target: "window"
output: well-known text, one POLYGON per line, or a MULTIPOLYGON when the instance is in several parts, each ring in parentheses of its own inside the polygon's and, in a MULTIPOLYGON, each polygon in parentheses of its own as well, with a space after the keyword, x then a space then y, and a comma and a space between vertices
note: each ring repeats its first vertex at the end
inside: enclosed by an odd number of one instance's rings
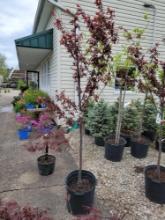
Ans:
POLYGON ((41 75, 41 79, 40 86, 41 84, 41 89, 49 93, 50 91, 50 65, 49 61, 46 61, 42 66, 41 75))

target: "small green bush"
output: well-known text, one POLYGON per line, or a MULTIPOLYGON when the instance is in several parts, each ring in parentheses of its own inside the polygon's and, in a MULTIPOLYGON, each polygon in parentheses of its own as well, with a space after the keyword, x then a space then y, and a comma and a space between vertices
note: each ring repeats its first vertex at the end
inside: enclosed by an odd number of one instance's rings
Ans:
POLYGON ((37 98, 39 97, 43 97, 47 98, 48 96, 48 94, 47 93, 40 90, 33 89, 29 89, 25 91, 23 97, 23 98, 25 102, 25 104, 30 104, 28 103, 35 104, 36 104, 37 98))
POLYGON ((112 133, 114 128, 113 121, 113 116, 107 103, 102 100, 100 101, 99 101, 89 113, 88 115, 90 123, 89 124, 89 129, 94 137, 105 137, 111 133, 112 133))

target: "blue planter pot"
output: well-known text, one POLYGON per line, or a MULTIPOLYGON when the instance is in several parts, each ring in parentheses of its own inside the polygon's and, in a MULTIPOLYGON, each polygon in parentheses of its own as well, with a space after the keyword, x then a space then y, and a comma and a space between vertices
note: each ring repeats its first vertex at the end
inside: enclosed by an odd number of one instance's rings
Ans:
POLYGON ((47 127, 41 129, 42 133, 46 134, 52 131, 54 127, 54 125, 51 125, 47 127))
POLYGON ((35 109, 35 105, 31 103, 27 103, 29 104, 25 104, 26 109, 35 109))
POLYGON ((23 130, 29 131, 27 132, 32 132, 32 127, 33 126, 29 125, 23 130))
POLYGON ((41 108, 46 108, 46 104, 42 103, 40 105, 41 108))
POLYGON ((26 129, 19 129, 17 133, 20 140, 27 140, 29 137, 29 131, 26 129))

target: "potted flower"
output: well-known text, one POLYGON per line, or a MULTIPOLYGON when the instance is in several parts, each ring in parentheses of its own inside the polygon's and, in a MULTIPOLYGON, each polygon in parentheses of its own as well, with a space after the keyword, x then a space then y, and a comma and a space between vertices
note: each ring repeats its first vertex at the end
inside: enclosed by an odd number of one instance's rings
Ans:
MULTIPOLYGON (((23 98, 25 102, 25 107, 28 109, 32 109, 36 108, 36 105, 41 104, 36 102, 40 100, 37 100, 42 97, 42 99, 47 98, 48 98, 48 97, 47 93, 44 92, 40 90, 36 89, 35 89, 29 88, 31 89, 26 90, 23 95, 23 98)), ((45 104, 44 102, 43 104, 45 104)))
POLYGON ((111 56, 112 46, 117 40, 117 34, 114 25, 114 13, 109 7, 105 12, 103 9, 101 0, 100 1, 96 1, 97 11, 95 15, 91 16, 87 14, 78 6, 76 13, 74 14, 67 10, 68 13, 73 17, 70 22, 73 28, 69 31, 65 30, 60 20, 56 18, 56 26, 62 33, 61 44, 65 46, 69 54, 73 59, 73 78, 75 82, 78 99, 78 104, 77 104, 63 94, 59 96, 60 107, 62 105, 65 111, 67 107, 73 106, 78 113, 80 145, 79 146, 79 169, 70 173, 66 179, 67 201, 67 207, 69 212, 76 215, 86 214, 90 211, 85 208, 93 206, 96 183, 96 179, 93 173, 83 169, 82 166, 83 135, 84 129, 84 114, 88 105, 89 101, 92 96, 95 101, 99 96, 95 93, 99 86, 100 81, 105 85, 109 82, 110 78, 109 64, 111 63, 112 58, 111 56), (84 52, 84 44, 83 33, 80 32, 79 19, 81 17, 90 34, 88 39, 86 42, 87 48, 84 52))
POLYGON ((32 130, 31 121, 31 117, 29 116, 23 115, 19 115, 21 116, 16 116, 16 122, 22 126, 18 129, 18 133, 17 133, 20 140, 25 140, 29 138, 29 135, 32 130))

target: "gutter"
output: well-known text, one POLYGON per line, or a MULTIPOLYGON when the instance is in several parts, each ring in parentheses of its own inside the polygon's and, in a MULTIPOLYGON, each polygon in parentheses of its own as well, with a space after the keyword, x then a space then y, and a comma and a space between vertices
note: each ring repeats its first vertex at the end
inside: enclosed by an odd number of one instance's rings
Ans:
POLYGON ((154 22, 153 29, 152 39, 153 43, 152 41, 153 46, 155 43, 155 37, 156 27, 156 23, 157 9, 155 6, 155 5, 147 3, 144 3, 143 7, 144 6, 146 8, 152 9, 154 13, 153 17, 155 18, 153 18, 154 22))
POLYGON ((37 10, 34 23, 32 34, 33 32, 33 34, 37 32, 36 31, 41 15, 44 5, 45 1, 44 0, 40 0, 38 4, 37 10))

